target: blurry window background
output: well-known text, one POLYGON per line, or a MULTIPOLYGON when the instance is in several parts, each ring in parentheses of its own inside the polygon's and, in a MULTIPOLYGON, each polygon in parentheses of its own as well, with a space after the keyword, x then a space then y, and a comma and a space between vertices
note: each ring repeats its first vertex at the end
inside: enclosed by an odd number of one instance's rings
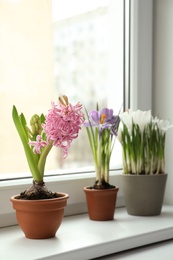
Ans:
MULTIPOLYGON (((29 170, 22 145, 13 123, 11 114, 13 103, 17 108, 19 113, 23 112, 29 122, 31 116, 36 113, 38 114, 42 113, 46 114, 51 105, 51 101, 58 102, 58 96, 65 94, 69 97, 69 101, 73 104, 79 102, 83 104, 89 111, 95 109, 97 101, 100 107, 104 107, 113 108, 116 115, 122 106, 123 98, 123 0, 82 0, 0 0, 0 119, 1 123, 0 132, 0 160, 1 164, 0 171, 1 176, 10 173, 28 172, 29 170)), ((46 165, 46 170, 76 169, 78 168, 93 167, 93 160, 86 132, 84 128, 79 132, 79 138, 73 141, 68 156, 64 161, 61 157, 61 153, 57 148, 53 148, 48 157, 46 165)), ((117 140, 116 145, 112 157, 111 166, 114 168, 121 165, 121 148, 117 140)))

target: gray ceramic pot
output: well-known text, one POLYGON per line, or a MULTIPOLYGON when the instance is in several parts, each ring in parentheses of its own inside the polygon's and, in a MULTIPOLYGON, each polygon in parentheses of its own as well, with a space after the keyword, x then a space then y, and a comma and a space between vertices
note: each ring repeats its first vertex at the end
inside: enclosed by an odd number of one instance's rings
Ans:
POLYGON ((141 216, 151 216, 160 215, 161 213, 165 190, 167 178, 167 174, 151 175, 132 175, 122 174, 121 177, 125 203, 128 214, 132 215, 141 216))

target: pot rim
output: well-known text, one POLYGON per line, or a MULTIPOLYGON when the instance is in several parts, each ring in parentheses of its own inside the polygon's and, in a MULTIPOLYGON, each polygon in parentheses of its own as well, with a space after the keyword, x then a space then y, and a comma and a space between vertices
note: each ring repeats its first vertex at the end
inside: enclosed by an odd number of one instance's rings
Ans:
POLYGON ((43 202, 50 201, 48 202, 53 201, 67 199, 69 198, 69 195, 67 193, 59 192, 55 192, 60 195, 62 196, 60 197, 48 199, 31 200, 17 199, 16 197, 21 195, 19 194, 17 194, 10 197, 10 200, 11 202, 16 201, 24 202, 29 203, 34 203, 43 202))
POLYGON ((103 192, 115 190, 119 190, 119 187, 117 186, 114 187, 116 188, 102 189, 95 189, 93 188, 91 189, 91 186, 86 186, 83 188, 85 192, 85 190, 86 190, 90 192, 91 191, 91 192, 94 191, 103 192))

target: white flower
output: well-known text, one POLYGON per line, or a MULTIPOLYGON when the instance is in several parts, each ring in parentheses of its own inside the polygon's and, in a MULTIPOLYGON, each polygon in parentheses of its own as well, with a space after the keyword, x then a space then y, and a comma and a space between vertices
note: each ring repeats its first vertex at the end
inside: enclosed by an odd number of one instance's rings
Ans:
POLYGON ((144 111, 138 110, 132 113, 132 115, 133 121, 134 123, 139 125, 141 131, 143 132, 144 129, 147 124, 151 122, 151 113, 150 109, 149 111, 144 111))
POLYGON ((144 111, 138 110, 133 112, 132 110, 127 111, 129 112, 125 112, 120 115, 121 120, 127 127, 130 133, 132 128, 132 123, 137 124, 138 124, 141 131, 142 133, 143 131, 145 126, 149 123, 150 123, 152 117, 151 116, 151 111, 144 111))
POLYGON ((165 146, 165 132, 172 127, 168 120, 161 120, 157 117, 153 118, 150 111, 144 111, 138 110, 134 112, 130 110, 127 112, 125 112, 120 115, 121 121, 118 132, 118 140, 122 143, 123 159, 123 167, 124 173, 129 174, 160 174, 164 172, 165 160, 165 152, 164 154, 165 146))
POLYGON ((173 127, 173 125, 170 125, 170 122, 167 120, 160 120, 156 117, 152 119, 152 123, 156 123, 158 126, 158 128, 164 132, 165 132, 169 129, 173 127))
MULTIPOLYGON (((120 115, 121 122, 123 122, 127 127, 129 131, 131 131, 132 125, 132 121, 131 110, 129 110, 125 112, 120 115)), ((119 127, 122 129, 123 128, 122 125, 122 123, 119 127)))

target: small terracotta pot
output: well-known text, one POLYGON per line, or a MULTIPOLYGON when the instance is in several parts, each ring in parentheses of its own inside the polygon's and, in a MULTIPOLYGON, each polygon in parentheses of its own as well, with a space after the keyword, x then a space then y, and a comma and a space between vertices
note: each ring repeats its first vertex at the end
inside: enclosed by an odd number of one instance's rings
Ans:
POLYGON ((100 190, 92 189, 88 187, 84 187, 84 192, 85 192, 88 210, 89 217, 91 220, 102 221, 113 220, 114 216, 115 209, 116 205, 117 193, 119 189, 120 188, 116 187, 111 189, 106 189, 100 190))
POLYGON ((67 199, 69 198, 68 194, 62 193, 57 193, 61 197, 51 199, 37 200, 24 200, 16 199, 17 195, 10 198, 13 205, 13 207, 16 211, 16 217, 19 225, 22 230, 27 238, 34 239, 42 239, 54 237, 58 229, 61 224, 64 214, 64 208, 67 204, 67 199))

